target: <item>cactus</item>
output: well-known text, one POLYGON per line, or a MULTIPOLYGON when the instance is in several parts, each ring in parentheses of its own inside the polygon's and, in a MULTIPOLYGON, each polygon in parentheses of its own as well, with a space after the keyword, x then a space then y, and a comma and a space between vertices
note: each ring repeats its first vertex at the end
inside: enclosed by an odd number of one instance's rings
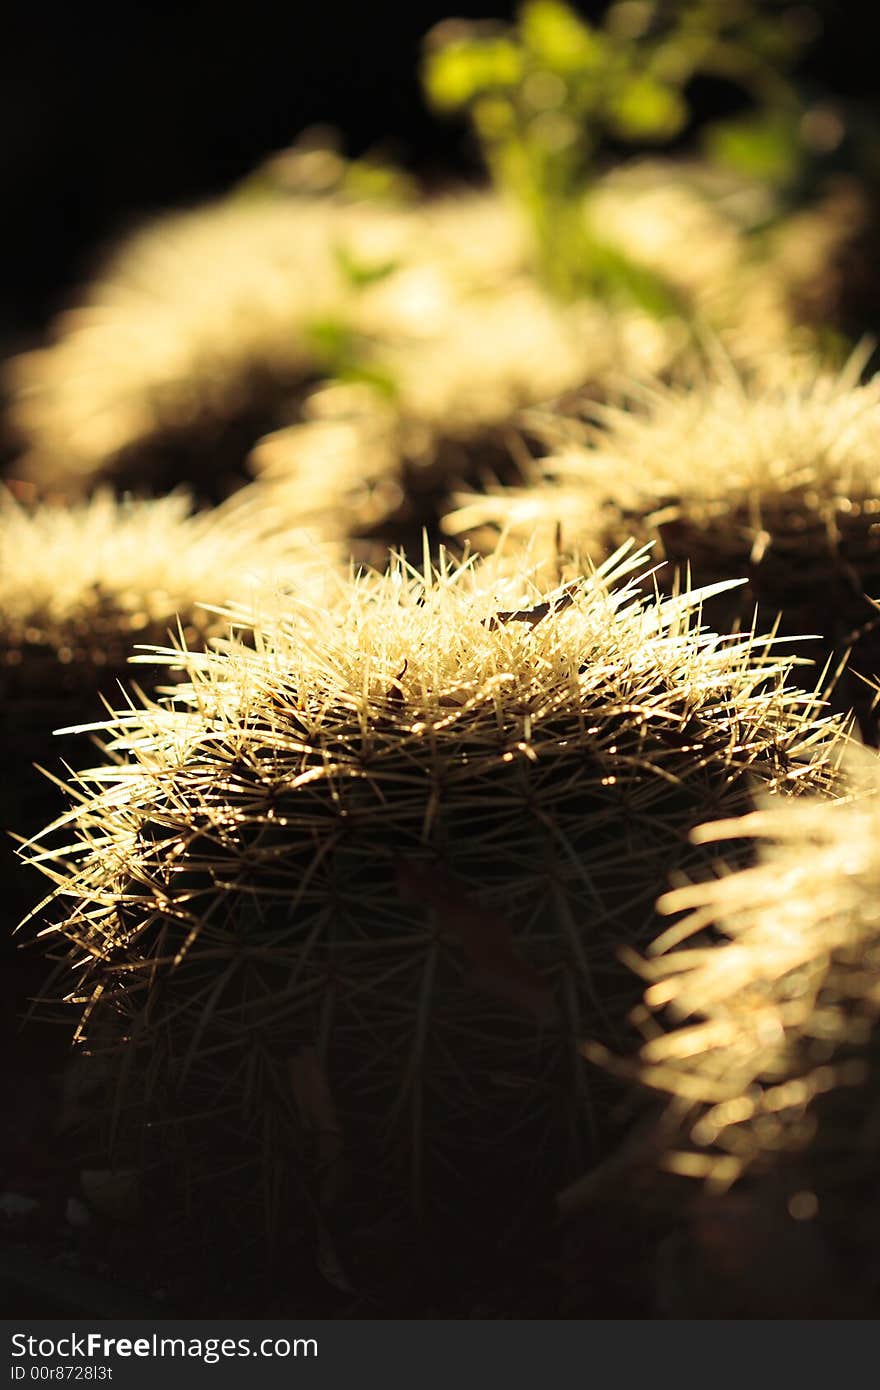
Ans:
POLYGON ((763 186, 700 162, 643 159, 611 169, 597 184, 590 198, 596 220, 610 237, 672 286, 704 336, 717 335, 731 358, 761 377, 773 352, 843 352, 850 327, 842 305, 845 275, 840 266, 854 237, 865 233, 869 212, 862 190, 845 181, 831 184, 812 205, 773 220, 773 202, 763 186))
MULTIPOLYGON (((681 344, 673 330, 658 331, 655 325, 585 303, 562 310, 548 301, 534 285, 513 282, 502 291, 462 298, 448 306, 428 329, 387 341, 375 356, 395 388, 390 399, 366 383, 333 383, 314 392, 303 404, 304 421, 266 435, 253 450, 250 463, 260 480, 271 483, 281 510, 309 521, 328 535, 346 534, 356 543, 355 554, 379 566, 389 546, 417 549, 424 526, 435 536, 453 486, 492 474, 513 481, 521 476, 516 442, 523 431, 518 419, 522 408, 583 390, 598 390, 616 358, 640 364, 643 369, 665 364, 681 344)), ((415 309, 422 291, 413 283, 400 287, 400 308, 411 290, 415 309)))
POLYGON ((58 320, 55 343, 14 359, 9 369, 13 397, 12 422, 27 450, 20 465, 34 481, 75 490, 110 472, 125 479, 146 449, 154 475, 168 463, 170 449, 202 448, 203 487, 218 468, 218 442, 232 430, 238 467, 258 435, 296 415, 297 394, 314 379, 359 369, 370 378, 384 371, 370 356, 376 341, 420 345, 426 316, 444 322, 463 296, 500 293, 522 272, 522 238, 507 211, 482 194, 464 194, 411 208, 333 196, 233 194, 213 204, 158 219, 125 242, 82 296, 81 306, 58 320))
POLYGON ((721 815, 748 808, 756 785, 784 794, 810 787, 834 792, 841 725, 818 711, 813 697, 785 689, 786 669, 756 637, 719 638, 699 628, 700 593, 651 604, 632 585, 645 556, 620 554, 600 570, 551 593, 480 564, 415 574, 398 561, 387 574, 358 576, 330 607, 263 596, 261 611, 230 609, 231 639, 211 652, 166 651, 188 678, 164 701, 137 700, 104 724, 108 763, 75 779, 73 809, 25 852, 57 885, 40 934, 60 952, 58 989, 80 1015, 77 1036, 105 1069, 113 1161, 142 1171, 148 1184, 164 1171, 195 1208, 236 1212, 252 1236, 256 1219, 244 1196, 265 1201, 275 1233, 290 1233, 345 1192, 361 1213, 406 1207, 450 1217, 528 1180, 544 1195, 602 1148, 607 1095, 589 1087, 577 1044, 594 1031, 620 1041, 629 980, 616 953, 653 936, 655 892, 671 868, 694 869, 700 858, 687 833, 710 809, 721 815), (250 648, 234 640, 238 623, 255 633, 250 648))
POLYGON ((656 1018, 634 1066, 641 1081, 670 1099, 673 1135, 662 1162, 669 1170, 704 1180, 719 1195, 734 1185, 732 1212, 751 1202, 781 1204, 795 1221, 813 1221, 827 1261, 855 1298, 857 1287, 877 1305, 876 1256, 880 1234, 874 1199, 878 1158, 877 1056, 878 1010, 876 979, 879 948, 877 910, 880 762, 874 753, 849 754, 849 794, 832 806, 812 798, 767 804, 746 817, 703 826, 694 835, 702 845, 751 837, 758 846, 757 863, 667 893, 657 906, 678 919, 653 944, 638 969, 648 982, 644 1003, 656 1018))
MULTIPOLYGON (((658 540, 663 555, 704 584, 746 573, 750 586, 712 620, 725 624, 749 619, 756 602, 766 624, 783 611, 785 633, 819 633, 836 662, 858 636, 851 663, 861 674, 872 675, 877 664, 875 609, 869 597, 880 593, 880 544, 874 438, 880 421, 880 376, 860 384, 863 355, 854 354, 840 371, 793 359, 777 364, 777 381, 754 384, 719 360, 713 373, 691 388, 655 386, 636 393, 640 409, 598 409, 598 423, 587 443, 577 443, 536 465, 532 486, 469 499, 445 523, 455 532, 493 524, 527 534, 541 529, 546 542, 584 549, 601 559, 628 533, 658 540)), ((850 684, 842 692, 870 724, 865 696, 850 684)))
POLYGON ((279 528, 265 492, 255 485, 216 508, 197 511, 184 490, 152 500, 117 499, 105 488, 75 507, 29 506, 9 488, 0 493, 0 534, 2 643, 8 665, 26 665, 26 648, 38 644, 51 651, 59 665, 91 660, 97 665, 124 665, 134 640, 160 640, 179 614, 190 642, 214 620, 200 605, 218 604, 274 574, 280 580, 320 573, 321 558, 309 554, 315 544, 305 531, 291 533, 279 528))
POLYGON ((32 770, 34 762, 60 770, 54 729, 100 717, 99 691, 111 696, 136 644, 165 641, 178 624, 191 647, 205 642, 222 624, 208 607, 242 595, 271 576, 317 594, 321 574, 331 575, 329 549, 322 560, 303 533, 282 533, 260 485, 253 485, 217 509, 197 513, 184 492, 152 501, 118 500, 101 490, 88 502, 69 508, 25 505, 6 489, 0 495, 0 702, 7 769, 0 812, 4 831, 32 833, 46 820, 50 783, 32 770))
POLYGON ((228 479, 218 479, 220 445, 231 438, 234 469, 241 464, 248 441, 270 427, 279 401, 290 398, 315 369, 315 350, 307 326, 343 314, 348 294, 345 276, 334 258, 333 246, 379 240, 382 260, 395 253, 399 216, 395 210, 376 210, 320 198, 232 198, 196 210, 171 214, 140 230, 122 245, 83 295, 80 306, 57 320, 54 343, 14 359, 8 368, 13 401, 10 421, 26 447, 19 469, 33 481, 76 493, 111 473, 124 480, 142 468, 145 447, 156 484, 166 482, 160 471, 172 464, 179 482, 181 457, 196 446, 205 475, 194 479, 221 495, 228 479))

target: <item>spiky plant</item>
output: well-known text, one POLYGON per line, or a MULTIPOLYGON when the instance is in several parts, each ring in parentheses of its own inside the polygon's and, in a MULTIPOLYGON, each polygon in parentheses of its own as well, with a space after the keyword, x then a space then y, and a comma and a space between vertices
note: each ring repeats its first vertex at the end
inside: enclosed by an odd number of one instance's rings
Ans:
POLYGON ((190 645, 199 646, 223 625, 210 607, 247 594, 256 585, 269 579, 317 592, 321 574, 331 575, 331 551, 314 548, 306 533, 280 530, 267 497, 256 484, 216 509, 197 512, 183 491, 157 500, 116 500, 109 491, 99 491, 86 503, 70 507, 25 504, 6 488, 0 494, 0 709, 7 767, 3 798, 3 829, 31 833, 45 817, 46 780, 33 772, 32 762, 59 767, 52 730, 99 716, 99 690, 112 695, 136 644, 163 641, 179 626, 190 645))
POLYGON ((536 286, 520 280, 489 292, 448 296, 442 287, 404 278, 388 292, 411 298, 413 318, 407 331, 386 335, 371 359, 394 389, 385 395, 369 382, 325 385, 303 403, 304 421, 267 435, 255 448, 250 461, 259 478, 272 482, 280 507, 319 526, 328 535, 346 534, 354 541, 379 541, 365 558, 382 556, 390 545, 417 546, 423 526, 435 534, 453 488, 493 473, 513 480, 521 476, 521 409, 578 392, 608 389, 621 360, 642 371, 665 366, 683 344, 683 334, 634 314, 611 314, 599 305, 584 303, 563 309, 549 301, 536 286), (437 287, 446 303, 436 301, 437 287))
POLYGON ((791 1249, 797 1249, 790 1221, 815 1221, 827 1266, 878 1306, 877 1253, 880 1243, 876 1185, 880 1148, 880 1110, 877 1100, 880 940, 877 905, 880 876, 880 759, 864 750, 857 760, 850 754, 850 791, 833 806, 812 798, 768 804, 745 817, 702 826, 693 835, 700 845, 752 839, 759 849, 755 863, 667 893, 657 906, 677 919, 636 966, 648 982, 644 1001, 654 1018, 636 1062, 641 1081, 670 1099, 674 1138, 662 1161, 670 1170, 705 1180, 716 1193, 736 1185, 733 1209, 754 1223, 754 1212, 773 1199, 788 1207, 791 1249))
MULTIPOLYGON (((756 602, 767 624, 782 609, 786 631, 822 634, 827 651, 841 655, 856 634, 866 629, 851 660, 856 669, 871 675, 876 659, 874 595, 880 594, 880 507, 876 463, 876 437, 880 419, 880 376, 860 383, 864 357, 856 353, 841 370, 789 360, 787 378, 779 367, 776 382, 754 383, 721 360, 691 386, 636 389, 634 408, 599 408, 590 437, 537 464, 532 486, 469 499, 446 523, 456 532, 492 523, 526 534, 542 529, 546 542, 585 549, 597 556, 609 553, 627 533, 656 540, 663 555, 701 584, 745 574, 750 583, 720 621, 747 620, 756 602)), ((850 685, 845 694, 852 703, 859 692, 850 685)))
POLYGON ((103 725, 108 762, 74 781, 72 811, 33 843, 27 855, 56 885, 41 936, 61 954, 59 988, 80 1018, 76 1035, 106 1068, 112 1157, 154 1184, 163 1171, 217 1222, 234 1211, 252 1236, 257 1221, 245 1198, 263 1198, 280 1241, 352 1179, 349 1199, 375 1216, 407 1203, 476 1221, 479 1209, 519 1204, 524 1180, 540 1196, 602 1148, 604 1091, 590 1089, 577 1044, 592 1032, 619 1039, 630 981, 615 955, 655 933, 654 898, 671 867, 694 870, 702 855, 687 839, 698 820, 750 807, 756 785, 784 794, 835 786, 839 725, 818 712, 813 697, 786 689, 786 669, 757 637, 721 638, 699 628, 700 593, 649 603, 631 583, 645 557, 622 555, 561 591, 536 591, 526 571, 504 580, 487 565, 412 573, 402 564, 356 579, 331 609, 287 599, 230 615, 255 633, 254 645, 165 653, 189 679, 161 702, 138 699, 103 725))
POLYGON ((767 188, 699 161, 657 160, 637 160, 610 171, 597 185, 591 198, 595 217, 608 236, 673 287, 701 329, 717 336, 733 359, 762 374, 773 351, 815 351, 817 346, 839 350, 851 322, 843 307, 840 263, 850 240, 862 229, 867 217, 864 194, 848 183, 832 184, 815 204, 779 219, 767 188))
POLYGON ((245 455, 247 442, 272 424, 279 399, 289 398, 315 370, 320 350, 311 326, 339 319, 345 313, 351 284, 335 251, 341 246, 356 263, 393 260, 399 253, 400 219, 397 211, 327 198, 231 197, 195 210, 167 215, 127 240, 83 294, 81 304, 56 321, 54 343, 13 360, 8 369, 13 398, 11 420, 26 449, 20 468, 37 483, 74 492, 108 473, 124 474, 132 456, 152 445, 153 476, 172 459, 179 478, 181 457, 200 440, 203 469, 217 470, 218 447, 232 434, 237 464, 245 455))
MULTIPOLYGON (((495 319, 501 389, 534 401, 608 370, 614 355, 597 330, 578 345, 569 314, 553 311, 528 281, 525 239, 507 208, 485 194, 463 193, 407 207, 334 196, 233 196, 194 211, 169 215, 131 237, 84 293, 81 305, 58 320, 55 343, 14 360, 9 369, 13 400, 11 419, 27 450, 20 466, 35 482, 73 490, 108 472, 124 476, 147 453, 154 476, 170 463, 201 465, 203 487, 209 487, 218 467, 219 445, 232 438, 236 466, 259 435, 296 417, 299 392, 311 381, 340 375, 369 380, 381 395, 399 388, 403 396, 426 394, 431 370, 446 359, 451 344, 478 330, 483 305, 495 319), (508 387, 511 319, 527 336, 516 362, 514 385, 508 387), (524 363, 532 358, 536 337, 549 364, 532 387, 524 363), (429 354, 422 371, 409 360, 429 354)), ((498 402, 489 398, 485 418, 470 399, 465 418, 477 410, 480 424, 494 421, 498 402)), ((655 335, 633 366, 657 366, 655 335)), ((610 329, 609 315, 597 311, 592 327, 610 329)), ((491 398, 491 361, 481 371, 491 398)), ((640 345, 630 327, 631 352, 640 345)), ((451 405, 447 389, 440 411, 451 405)))

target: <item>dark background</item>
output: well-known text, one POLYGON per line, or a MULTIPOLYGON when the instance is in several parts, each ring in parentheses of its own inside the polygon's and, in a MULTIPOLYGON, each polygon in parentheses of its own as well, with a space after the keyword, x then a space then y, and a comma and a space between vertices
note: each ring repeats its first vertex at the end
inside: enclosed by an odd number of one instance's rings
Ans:
MULTIPOLYGON (((432 24, 451 15, 510 18, 516 6, 485 0, 405 0, 397 7, 387 4, 250 0, 224 8, 204 0, 124 0, 112 9, 82 1, 53 7, 35 0, 11 0, 0 23, 0 182, 3 194, 3 272, 0 282, 0 349, 40 336, 51 313, 69 300, 72 290, 114 238, 151 212, 216 194, 310 124, 330 123, 342 131, 348 154, 358 155, 382 141, 388 154, 425 174, 477 175, 478 164, 460 123, 440 121, 425 109, 416 71, 421 39, 432 24)), ((874 97, 875 46, 860 24, 858 5, 825 4, 825 30, 805 69, 833 90, 874 97)), ((708 87, 697 94, 698 107, 715 113, 729 97, 708 87)), ((602 13, 604 4, 580 3, 582 13, 602 13)))

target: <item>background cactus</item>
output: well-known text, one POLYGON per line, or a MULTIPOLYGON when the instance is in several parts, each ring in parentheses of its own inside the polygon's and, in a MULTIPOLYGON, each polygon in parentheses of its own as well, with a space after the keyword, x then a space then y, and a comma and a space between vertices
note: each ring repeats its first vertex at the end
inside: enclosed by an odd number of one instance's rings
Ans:
MULTIPOLYGON (((191 647, 199 647, 224 626, 212 608, 269 580, 292 585, 316 597, 332 588, 333 547, 316 547, 305 532, 281 532, 266 494, 255 484, 219 508, 198 512, 183 491, 157 500, 118 500, 107 490, 100 490, 87 502, 71 507, 24 504, 5 488, 0 494, 0 720, 7 771, 0 803, 3 835, 2 860, 11 874, 13 902, 24 911, 25 881, 16 869, 8 832, 28 835, 44 824, 57 791, 33 768, 35 762, 59 774, 62 748, 52 731, 100 718, 104 710, 98 692, 116 700, 120 678, 128 673, 127 661, 138 644, 165 642, 178 629, 191 647)), ((78 752, 68 739, 63 751, 69 758, 78 752)))
MULTIPOLYGON (((703 381, 689 386, 634 388, 634 407, 596 408, 596 424, 574 443, 535 465, 532 486, 469 499, 445 524, 452 530, 475 529, 490 521, 524 535, 539 529, 547 546, 575 546, 598 556, 609 553, 627 533, 657 540, 659 553, 702 584, 748 574, 749 587, 726 597, 711 619, 723 625, 749 621, 756 603, 766 625, 783 612, 783 633, 821 633, 826 653, 836 664, 855 641, 850 665, 864 675, 873 675, 878 660, 874 595, 880 593, 880 534, 877 530, 876 432, 880 418, 880 376, 859 382, 864 357, 857 354, 839 371, 797 359, 777 363, 778 380, 754 383, 721 361, 703 381)), ((851 679, 841 686, 839 700, 860 706, 867 732, 871 727, 869 694, 863 683, 851 679)))
POLYGON ((345 311, 353 288, 333 249, 343 245, 355 260, 392 259, 399 253, 400 217, 398 210, 333 198, 238 195, 203 208, 170 215, 137 232, 116 253, 82 297, 82 302, 56 322, 56 343, 14 359, 9 368, 13 399, 11 422, 26 447, 18 468, 40 484, 74 492, 109 474, 143 477, 145 445, 155 486, 179 483, 187 465, 204 490, 221 497, 231 484, 222 467, 240 468, 248 442, 270 427, 280 399, 287 400, 316 369, 318 352, 308 325, 338 318, 345 311))
POLYGON ((174 1196, 204 1203, 212 1230, 228 1208, 253 1232, 243 1193, 268 1204, 279 1240, 337 1199, 347 1173, 359 1221, 410 1202, 457 1225, 508 1205, 527 1179, 536 1199, 597 1154, 605 1141, 604 1088, 590 1089, 577 1044, 592 1031, 620 1039, 628 986, 617 949, 652 937, 657 882, 701 860, 687 833, 704 815, 748 808, 755 785, 781 792, 834 787, 839 725, 820 715, 812 697, 785 689, 786 670, 755 637, 719 638, 697 628, 700 594, 649 604, 627 580, 644 559, 618 557, 597 573, 550 594, 481 566, 361 576, 329 609, 289 599, 231 616, 255 632, 253 648, 232 640, 217 651, 167 653, 189 677, 166 702, 138 702, 106 723, 108 764, 77 777, 76 806, 28 855, 58 884, 47 939, 68 948, 62 987, 81 1013, 78 1035, 107 1069, 115 1161, 142 1170, 148 1184, 172 1163, 174 1196))

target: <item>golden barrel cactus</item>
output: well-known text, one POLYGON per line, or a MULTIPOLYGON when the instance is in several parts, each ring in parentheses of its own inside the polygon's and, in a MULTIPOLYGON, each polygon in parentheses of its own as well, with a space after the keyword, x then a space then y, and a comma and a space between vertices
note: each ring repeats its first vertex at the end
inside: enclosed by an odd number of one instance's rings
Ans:
MULTIPOLYGON (((466 498, 445 524, 454 533, 475 532, 485 546, 502 527, 516 536, 538 535, 547 549, 579 548, 601 559, 630 534, 656 542, 658 554, 699 584, 747 575, 748 588, 728 596, 711 617, 720 624, 749 623, 756 603, 766 626, 782 611, 785 634, 813 633, 822 638, 825 653, 837 662, 855 641, 850 665, 865 676, 875 674, 879 665, 875 597, 880 596, 880 486, 876 443, 880 426, 880 377, 859 381, 864 358, 858 353, 839 371, 791 358, 777 364, 774 381, 752 379, 721 359, 699 380, 680 386, 635 387, 629 406, 596 408, 594 424, 581 428, 581 438, 535 464, 529 486, 466 498)), ((841 692, 846 704, 869 704, 857 681, 841 692)))
POLYGON ((402 564, 354 579, 326 606, 286 596, 230 611, 232 635, 210 652, 166 651, 186 679, 161 701, 136 699, 103 725, 108 761, 74 779, 72 809, 25 851, 56 885, 39 930, 60 960, 54 988, 78 1017, 77 1036, 100 1070, 112 1159, 205 1214, 207 1233, 229 1218, 252 1237, 264 1214, 281 1242, 346 1200, 362 1219, 410 1207, 452 1221, 479 1221, 527 1182, 544 1196, 598 1155, 606 1139, 605 1090, 590 1085, 579 1042, 594 1033, 621 1042, 632 982, 616 955, 656 934, 655 897, 671 868, 694 871, 704 855, 687 838, 698 821, 750 808, 756 786, 787 796, 811 788, 834 792, 840 728, 807 694, 786 688, 787 667, 754 635, 720 638, 699 627, 700 593, 651 603, 633 583, 645 560, 636 553, 550 592, 484 564, 415 573, 402 564))

